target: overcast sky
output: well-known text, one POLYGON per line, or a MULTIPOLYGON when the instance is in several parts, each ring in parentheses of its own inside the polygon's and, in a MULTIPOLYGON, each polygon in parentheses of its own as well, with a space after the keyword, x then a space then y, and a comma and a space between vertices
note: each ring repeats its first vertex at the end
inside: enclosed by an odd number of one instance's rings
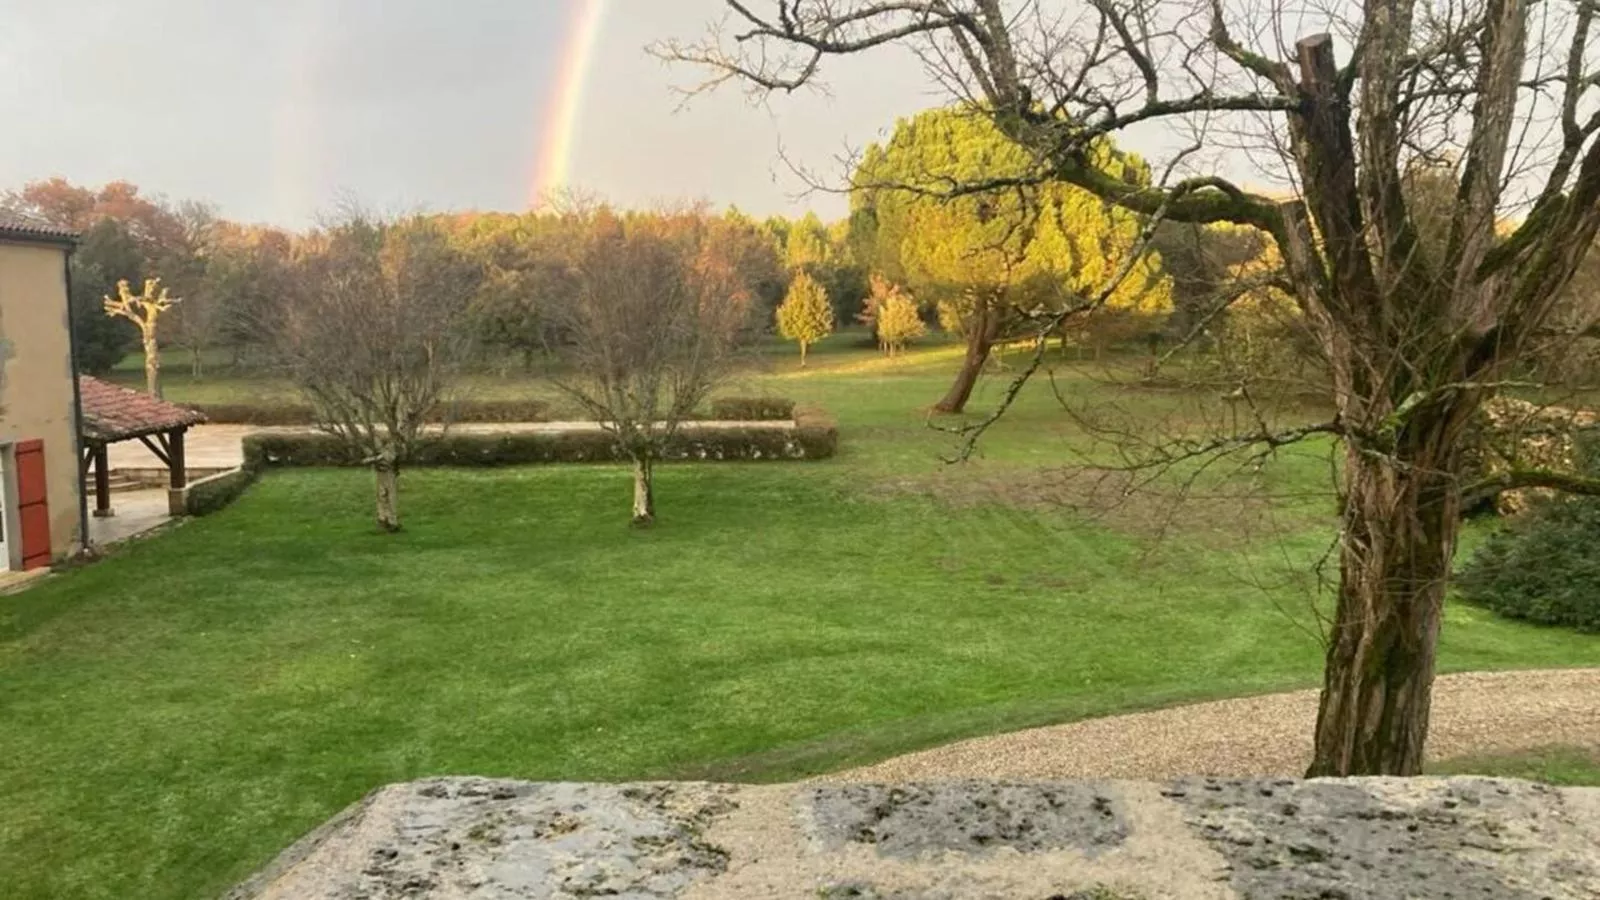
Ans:
MULTIPOLYGON (((270 4, 213 0, 0 0, 0 189, 56 174, 88 185, 123 178, 175 200, 206 199, 231 218, 302 226, 345 194, 386 209, 523 209, 527 204, 573 0, 279 0, 270 4)), ((696 72, 665 67, 642 50, 658 37, 694 37, 721 14, 721 0, 608 0, 574 151, 573 181, 620 204, 639 204, 659 199, 700 198, 764 214, 813 208, 836 216, 845 206, 837 196, 799 196, 805 187, 779 158, 779 149, 832 177, 842 173, 833 158, 886 132, 893 120, 938 101, 917 67, 896 51, 834 66, 828 71, 832 94, 777 99, 766 109, 751 106, 736 89, 698 100, 682 111, 671 87, 694 82, 696 72)))

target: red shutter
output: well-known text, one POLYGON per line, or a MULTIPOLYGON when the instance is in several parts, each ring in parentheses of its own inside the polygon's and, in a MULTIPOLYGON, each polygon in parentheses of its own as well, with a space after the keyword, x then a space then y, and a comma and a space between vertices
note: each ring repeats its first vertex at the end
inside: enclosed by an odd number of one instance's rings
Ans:
POLYGON ((22 553, 22 569, 29 570, 48 566, 52 562, 50 524, 48 507, 43 442, 38 439, 16 443, 14 450, 22 553))

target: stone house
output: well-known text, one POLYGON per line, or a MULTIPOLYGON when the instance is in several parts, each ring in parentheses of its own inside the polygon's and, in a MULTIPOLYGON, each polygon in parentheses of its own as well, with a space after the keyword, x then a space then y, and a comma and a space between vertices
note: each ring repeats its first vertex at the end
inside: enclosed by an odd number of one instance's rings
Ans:
POLYGON ((10 213, 0 212, 0 572, 44 568, 75 552, 85 541, 87 513, 81 482, 77 385, 72 354, 68 259, 76 241, 73 234, 10 213))

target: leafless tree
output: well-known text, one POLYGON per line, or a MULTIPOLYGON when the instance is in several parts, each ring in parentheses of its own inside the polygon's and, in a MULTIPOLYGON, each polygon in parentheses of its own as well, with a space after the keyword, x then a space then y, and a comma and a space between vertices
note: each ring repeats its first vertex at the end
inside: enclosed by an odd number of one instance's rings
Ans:
POLYGON ((118 297, 105 297, 103 303, 106 316, 127 318, 139 328, 144 359, 147 392, 154 397, 161 397, 160 375, 161 361, 158 339, 161 316, 181 303, 179 298, 171 297, 167 289, 161 286, 159 278, 145 279, 141 293, 134 294, 126 278, 117 283, 118 297))
POLYGON ((294 263, 293 296, 276 306, 271 328, 280 359, 315 409, 319 428, 338 439, 350 453, 373 467, 376 479, 376 519, 380 529, 399 531, 398 479, 401 466, 410 459, 427 420, 443 403, 467 347, 465 317, 482 271, 453 248, 439 224, 419 217, 395 222, 378 222, 357 218, 323 229, 307 238, 294 263))
POLYGON ((654 466, 679 433, 680 427, 730 372, 743 335, 749 310, 749 288, 743 284, 736 267, 729 266, 706 246, 705 222, 698 214, 596 222, 577 266, 578 291, 555 306, 558 340, 551 348, 559 367, 554 383, 597 419, 634 466, 633 525, 646 527, 654 522, 654 466))
MULTIPOLYGON (((1600 224, 1600 76, 1593 26, 1600 5, 1587 0, 1357 0, 1304 5, 1244 0, 1085 0, 1079 4, 1034 0, 728 0, 728 19, 703 40, 663 44, 657 52, 711 72, 706 86, 737 81, 758 92, 794 91, 816 80, 826 58, 906 44, 956 97, 982 110, 1036 161, 1031 174, 951 186, 952 195, 1050 179, 1068 182, 1135 211, 1165 207, 1174 222, 1248 224, 1270 235, 1282 255, 1292 292, 1328 360, 1336 417, 1307 433, 1332 433, 1344 443, 1339 581, 1310 774, 1416 774, 1422 766, 1442 605, 1466 494, 1461 438, 1469 422, 1552 320, 1552 308, 1590 247, 1600 224), (1288 200, 1253 193, 1208 170, 1182 183, 1187 192, 1129 184, 1091 165, 1092 140, 1141 124, 1240 136, 1284 152, 1263 166, 1292 191, 1288 200), (1419 165, 1447 171, 1454 201, 1445 208, 1414 209, 1405 193, 1406 179, 1419 165), (1287 47, 1287 31, 1317 32, 1287 47), (1428 218, 1439 241, 1424 240, 1428 218)), ((1552 483, 1552 473, 1525 470, 1514 477, 1519 484, 1552 483)), ((1283 435, 1249 436, 1269 444, 1283 435)))

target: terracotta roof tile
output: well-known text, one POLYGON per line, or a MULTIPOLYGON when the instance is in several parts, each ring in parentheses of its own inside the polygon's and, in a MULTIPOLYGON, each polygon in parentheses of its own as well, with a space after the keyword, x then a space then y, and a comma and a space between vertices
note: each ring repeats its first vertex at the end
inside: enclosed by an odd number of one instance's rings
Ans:
POLYGON ((58 228, 32 216, 11 210, 0 209, 0 238, 7 238, 15 240, 37 240, 55 243, 77 240, 77 233, 67 229, 58 228))
POLYGON ((198 424, 207 420, 201 412, 88 376, 80 376, 79 381, 83 421, 83 434, 86 439, 98 442, 112 442, 198 424))

